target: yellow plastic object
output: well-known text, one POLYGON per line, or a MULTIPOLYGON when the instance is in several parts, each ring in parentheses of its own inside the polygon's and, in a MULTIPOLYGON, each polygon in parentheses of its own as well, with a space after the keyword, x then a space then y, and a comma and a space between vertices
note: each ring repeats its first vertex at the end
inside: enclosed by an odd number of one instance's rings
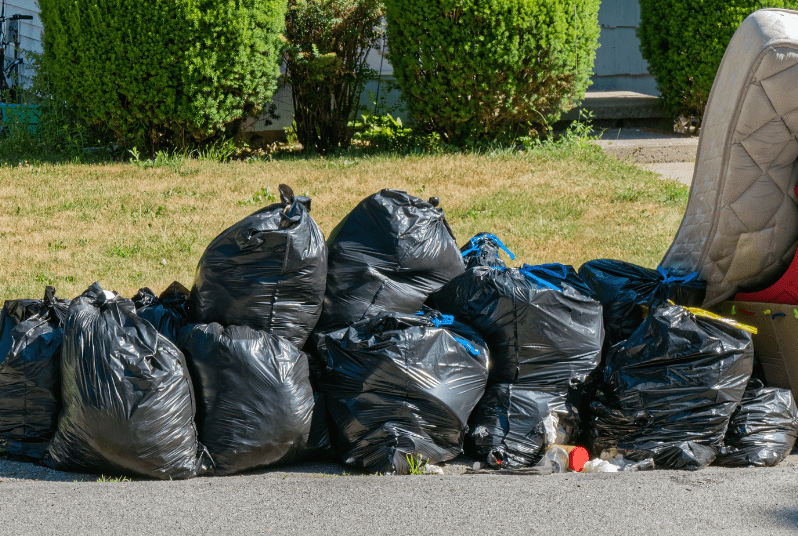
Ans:
POLYGON ((758 332, 757 328, 743 324, 731 319, 723 317, 699 308, 686 307, 686 309, 695 315, 709 318, 721 321, 753 334, 757 334, 758 332))

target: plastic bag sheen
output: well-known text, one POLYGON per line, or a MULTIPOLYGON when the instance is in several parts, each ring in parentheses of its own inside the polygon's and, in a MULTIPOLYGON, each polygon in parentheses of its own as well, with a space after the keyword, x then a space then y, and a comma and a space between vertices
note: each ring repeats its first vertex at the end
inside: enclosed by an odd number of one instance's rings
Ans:
POLYGON ((61 405, 61 390, 60 363, 63 334, 61 322, 66 315, 69 301, 55 297, 55 288, 47 286, 43 300, 7 300, 0 312, 0 400, 0 454, 27 460, 38 460, 42 458, 48 443, 54 434, 61 405))
POLYGON ((320 382, 331 419, 335 425, 337 454, 344 462, 370 471, 405 473, 408 469, 408 457, 431 464, 449 460, 461 453, 468 416, 484 392, 487 378, 488 350, 474 330, 427 310, 422 316, 383 312, 372 319, 362 320, 349 328, 326 334, 322 355, 325 367, 320 382))
POLYGON ((327 249, 322 232, 310 216, 311 201, 308 197, 295 196, 289 187, 280 184, 281 202, 264 208, 230 227, 212 241, 199 261, 190 297, 190 318, 193 323, 206 323, 217 322, 223 325, 244 325, 289 339, 297 348, 301 348, 314 328, 321 312, 327 274, 327 249))
POLYGON ((96 283, 71 303, 65 320, 62 353, 62 391, 63 407, 56 432, 46 452, 45 463, 54 469, 166 479, 188 478, 206 472, 212 463, 205 449, 199 444, 194 423, 195 405, 192 387, 183 354, 148 322, 137 316, 132 301, 106 291, 96 283))
POLYGON ((608 356, 601 391, 591 405, 592 419, 589 433, 595 452, 617 447, 628 458, 636 460, 653 457, 658 468, 697 470, 712 462, 721 446, 732 414, 742 398, 753 368, 753 347, 749 333, 722 321, 695 315, 681 306, 663 305, 653 310, 629 339, 612 347, 608 356))
POLYGON ((426 202, 403 191, 384 189, 360 202, 332 233, 329 239, 329 265, 323 313, 317 327, 317 332, 324 333, 343 328, 354 322, 374 316, 383 310, 411 314, 417 311, 429 294, 464 271, 463 259, 441 208, 437 208, 437 199, 433 198, 434 203, 426 202))
POLYGON ((176 343, 179 330, 188 323, 188 302, 190 291, 181 284, 175 280, 159 297, 155 295, 153 291, 148 288, 142 288, 132 299, 138 316, 150 322, 158 331, 172 342, 176 343))
POLYGON ((194 383, 198 402, 197 421, 201 441, 213 457, 217 475, 231 474, 283 463, 297 462, 313 455, 326 452, 330 448, 323 402, 317 403, 311 386, 306 356, 285 339, 246 327, 234 326, 223 327, 216 323, 206 325, 190 325, 181 330, 179 343, 185 354, 194 383))
POLYGON ((606 259, 588 261, 579 268, 579 275, 591 289, 603 306, 607 345, 611 346, 628 338, 642 322, 648 310, 664 303, 670 299, 680 306, 699 306, 704 298, 706 283, 695 278, 698 274, 688 277, 670 277, 663 271, 649 269, 622 261, 606 259))
POLYGON ((752 379, 749 383, 740 405, 732 416, 724 441, 724 445, 715 461, 716 465, 743 467, 748 466, 771 467, 777 465, 791 452, 798 434, 798 410, 793 396, 790 390, 765 387, 760 380, 752 379))
POLYGON ((583 383, 600 362, 604 334, 601 304, 594 299, 572 267, 560 265, 525 266, 520 269, 508 269, 479 267, 468 270, 431 295, 427 304, 445 314, 453 314, 458 321, 472 326, 485 338, 491 353, 490 381, 506 383, 518 382, 547 388, 557 386, 565 388, 572 384, 583 383))

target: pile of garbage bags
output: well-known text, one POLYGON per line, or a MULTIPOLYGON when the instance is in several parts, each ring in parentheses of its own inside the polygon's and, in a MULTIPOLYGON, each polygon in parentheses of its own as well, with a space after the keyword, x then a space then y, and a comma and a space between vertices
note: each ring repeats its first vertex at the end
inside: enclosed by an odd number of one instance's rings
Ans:
POLYGON ((335 228, 327 241, 310 215, 311 201, 281 184, 281 202, 263 208, 222 232, 201 255, 191 290, 176 281, 159 295, 144 287, 130 300, 94 284, 72 301, 56 297, 48 286, 43 299, 8 300, 0 312, 0 456, 35 461, 56 469, 164 479, 233 474, 332 456, 364 471, 401 474, 449 461, 464 452, 493 470, 542 474, 571 466, 556 457, 590 448, 596 460, 578 465, 591 472, 666 468, 696 470, 711 463, 730 466, 773 466, 790 453, 798 434, 798 409, 790 391, 766 387, 752 376, 755 354, 747 327, 689 307, 701 301, 704 284, 694 276, 680 277, 619 261, 599 259, 578 268, 557 264, 507 266, 515 257, 496 235, 481 232, 459 248, 436 197, 426 201, 397 190, 385 189, 363 200, 335 228))

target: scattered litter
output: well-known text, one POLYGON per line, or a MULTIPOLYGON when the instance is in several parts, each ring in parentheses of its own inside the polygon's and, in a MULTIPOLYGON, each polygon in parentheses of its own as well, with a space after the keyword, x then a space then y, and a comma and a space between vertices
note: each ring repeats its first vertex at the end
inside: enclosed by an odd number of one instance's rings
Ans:
POLYGON ((555 387, 546 389, 522 384, 500 383, 489 383, 484 395, 475 408, 469 421, 469 431, 466 437, 465 448, 466 454, 495 468, 532 466, 543 457, 545 446, 549 444, 545 422, 556 422, 557 431, 554 435, 559 443, 572 443, 580 434, 579 410, 568 400, 568 390, 555 387))
POLYGON ((442 468, 438 466, 431 464, 427 463, 424 467, 423 473, 425 474, 438 475, 443 476, 444 472, 442 468))

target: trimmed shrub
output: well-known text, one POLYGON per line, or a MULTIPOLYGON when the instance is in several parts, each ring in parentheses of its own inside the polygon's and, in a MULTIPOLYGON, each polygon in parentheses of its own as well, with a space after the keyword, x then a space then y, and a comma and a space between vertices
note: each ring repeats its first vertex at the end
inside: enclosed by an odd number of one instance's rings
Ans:
POLYGON ((58 93, 68 100, 89 125, 108 130, 129 145, 154 147, 191 145, 227 130, 232 131, 243 118, 256 114, 274 93, 279 75, 280 33, 284 26, 285 0, 40 0, 44 54, 58 93))
POLYGON ((734 33, 745 18, 758 9, 768 7, 798 8, 797 0, 703 0, 640 0, 641 20, 638 32, 643 57, 648 61, 650 73, 655 77, 664 107, 674 117, 681 115, 702 117, 714 79, 725 51, 734 33))
POLYGON ((457 144, 477 139, 494 139, 509 128, 532 123, 545 125, 557 120, 561 112, 569 109, 583 98, 593 68, 599 33, 598 18, 599 0, 566 1, 562 0, 386 0, 389 57, 409 112, 422 128, 439 133, 446 142, 457 144))
POLYGON ((348 148, 354 132, 347 125, 355 118, 361 93, 365 85, 376 73, 365 63, 369 49, 376 45, 381 35, 380 25, 383 12, 382 0, 288 0, 285 35, 288 43, 283 52, 286 68, 285 82, 291 85, 297 136, 304 148, 324 153, 339 147, 348 148))

